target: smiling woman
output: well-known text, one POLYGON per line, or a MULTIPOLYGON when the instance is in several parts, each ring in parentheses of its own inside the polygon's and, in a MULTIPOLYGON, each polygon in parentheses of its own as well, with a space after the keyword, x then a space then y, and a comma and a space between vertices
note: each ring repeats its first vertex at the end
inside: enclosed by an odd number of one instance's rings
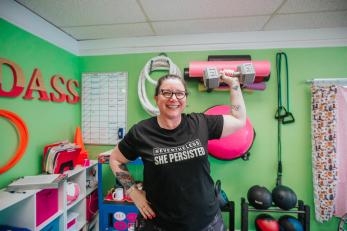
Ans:
POLYGON ((187 93, 187 87, 183 79, 176 75, 166 75, 158 80, 157 86, 155 90, 155 95, 154 97, 160 113, 157 117, 158 122, 160 127, 168 129, 174 129, 180 124, 181 120, 181 115, 185 108, 187 99, 186 97, 187 93))
POLYGON ((214 192, 214 184, 210 172, 210 164, 208 158, 207 144, 209 139, 217 139, 236 131, 245 125, 246 117, 246 111, 238 79, 231 77, 227 77, 223 71, 220 78, 229 86, 232 109, 228 115, 207 115, 203 113, 193 113, 187 114, 183 113, 187 103, 188 92, 186 83, 179 75, 169 74, 159 78, 155 90, 154 97, 159 113, 155 116, 141 121, 132 127, 121 142, 114 149, 110 158, 110 165, 116 177, 123 187, 128 197, 132 199, 140 212, 137 223, 136 230, 144 231, 149 230, 161 230, 165 231, 178 230, 194 231, 199 230, 225 230, 218 201, 214 192), (130 160, 134 160, 140 156, 144 164, 143 190, 138 189, 126 166, 130 160))

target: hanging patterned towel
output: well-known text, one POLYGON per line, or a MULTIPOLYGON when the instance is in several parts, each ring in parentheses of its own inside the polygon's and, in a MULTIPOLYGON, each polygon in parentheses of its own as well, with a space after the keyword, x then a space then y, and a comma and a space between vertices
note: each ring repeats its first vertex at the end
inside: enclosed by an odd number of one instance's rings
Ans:
POLYGON ((331 219, 334 213, 337 178, 336 149, 336 98, 337 88, 335 85, 327 86, 320 86, 313 84, 311 89, 312 91, 312 106, 311 110, 312 122, 312 151, 314 191, 315 215, 316 219, 321 222, 327 221, 331 219))
POLYGON ((336 123, 337 129, 337 151, 336 149, 337 157, 338 179, 336 188, 335 213, 334 215, 340 217, 347 213, 347 146, 346 144, 347 134, 347 89, 341 86, 337 86, 337 119, 336 123))

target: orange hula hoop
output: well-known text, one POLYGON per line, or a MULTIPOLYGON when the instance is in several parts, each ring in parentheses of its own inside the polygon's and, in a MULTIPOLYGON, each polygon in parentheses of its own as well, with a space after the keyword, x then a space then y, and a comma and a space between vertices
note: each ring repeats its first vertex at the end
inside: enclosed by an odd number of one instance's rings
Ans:
POLYGON ((24 153, 28 143, 28 130, 25 124, 21 118, 19 116, 12 112, 4 110, 0 110, 0 116, 4 117, 11 121, 16 128, 19 135, 19 144, 17 149, 15 153, 11 159, 3 166, 0 167, 0 174, 1 174, 7 171, 15 165, 22 157, 24 153))

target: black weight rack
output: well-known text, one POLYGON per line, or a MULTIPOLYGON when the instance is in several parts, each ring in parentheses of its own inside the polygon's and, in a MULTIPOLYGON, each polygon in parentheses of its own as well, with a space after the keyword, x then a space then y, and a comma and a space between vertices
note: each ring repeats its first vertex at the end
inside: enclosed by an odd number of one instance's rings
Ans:
POLYGON ((223 207, 221 209, 222 212, 228 212, 229 216, 229 230, 231 231, 235 230, 235 203, 232 201, 228 201, 226 205, 223 207))
POLYGON ((252 207, 248 204, 244 198, 241 198, 241 231, 248 231, 248 216, 249 212, 253 212, 266 213, 270 212, 277 213, 293 214, 297 214, 297 218, 301 223, 303 225, 304 231, 309 231, 310 229, 310 208, 309 206, 304 204, 303 200, 298 200, 298 206, 290 210, 284 210, 277 207, 270 207, 270 209, 256 209, 252 207))

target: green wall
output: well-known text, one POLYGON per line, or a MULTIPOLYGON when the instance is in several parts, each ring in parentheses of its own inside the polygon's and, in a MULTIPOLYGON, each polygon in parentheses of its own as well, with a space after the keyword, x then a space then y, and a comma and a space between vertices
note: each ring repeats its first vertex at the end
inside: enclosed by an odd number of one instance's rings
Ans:
MULTIPOLYGON (((0 188, 4 187, 11 181, 21 176, 39 174, 41 171, 41 161, 44 145, 63 140, 72 140, 74 136, 76 126, 80 125, 80 104, 69 104, 66 102, 59 103, 38 100, 38 93, 34 91, 33 95, 34 99, 30 100, 23 99, 24 93, 35 68, 40 69, 48 92, 54 92, 51 87, 50 82, 51 77, 56 74, 60 74, 64 76, 65 80, 72 79, 80 80, 80 74, 78 64, 78 57, 37 37, 18 28, 0 18, 0 58, 4 58, 16 63, 20 66, 25 77, 25 88, 20 96, 14 98, 4 97, 0 97, 0 109, 4 109, 16 113, 25 123, 28 129, 29 135, 29 142, 24 155, 20 161, 12 168, 8 171, 0 175, 0 188)), ((3 117, 0 117, 0 166, 5 165, 15 152, 18 144, 18 140, 15 129, 9 121, 3 117)), ((12 73, 7 65, 2 65, 3 77, 3 89, 9 91, 13 84, 13 80, 12 73)))
MULTIPOLYGON (((289 186, 295 191, 299 198, 311 207, 311 230, 337 230, 337 218, 321 225, 314 220, 311 151, 310 106, 310 85, 305 83, 306 79, 343 77, 347 76, 347 47, 331 48, 284 49, 289 58, 290 94, 290 108, 296 120, 294 124, 283 125, 282 136, 283 183, 289 186)), ((246 197, 248 189, 253 185, 257 184, 265 186, 271 190, 275 185, 277 161, 277 123, 274 116, 277 105, 277 94, 275 64, 276 49, 258 50, 219 51, 197 52, 177 52, 167 53, 174 63, 182 70, 187 67, 190 61, 199 60, 207 60, 207 55, 228 54, 250 54, 254 60, 269 60, 272 64, 272 75, 267 85, 267 89, 262 92, 244 93, 248 115, 252 122, 257 135, 251 151, 251 156, 249 162, 239 159, 231 161, 221 161, 210 157, 212 175, 215 180, 221 179, 223 189, 231 200, 235 201, 236 207, 236 227, 240 229, 240 197, 246 197)), ((35 67, 39 67, 45 77, 47 89, 49 85, 49 79, 53 74, 58 73, 69 79, 79 79, 80 72, 107 72, 124 71, 128 72, 128 127, 139 121, 148 117, 140 105, 137 94, 137 83, 139 74, 146 62, 151 58, 159 54, 153 53, 83 57, 77 57, 19 29, 5 22, 0 20, 0 56, 12 60, 22 67, 27 80, 35 67)), ((48 143, 64 139, 72 139, 75 127, 80 123, 80 104, 75 104, 44 102, 36 100, 27 101, 21 98, 0 98, 0 107, 14 112, 20 115, 29 127, 30 139, 29 145, 23 159, 11 170, 1 175, 0 186, 4 186, 11 180, 19 176, 39 173, 43 146, 48 143)), ((188 84, 190 93, 186 113, 203 111, 214 105, 228 103, 228 92, 198 92, 196 81, 190 81, 188 84)), ((16 142, 15 133, 7 121, 0 118, 0 153, 6 157, 0 159, 0 164, 5 163, 7 152, 13 153, 16 142)), ((113 146, 96 146, 86 145, 89 154, 93 159, 101 151, 109 150, 113 146)), ((141 169, 132 168, 137 178, 141 176, 141 169)), ((105 180, 111 184, 115 181, 109 173, 105 180)), ((150 95, 153 91, 153 87, 148 84, 150 95)))
MULTIPOLYGON (((337 226, 337 219, 320 225, 314 220, 311 151, 310 108, 310 85, 305 80, 316 78, 342 77, 347 75, 347 46, 337 48, 289 49, 282 50, 288 55, 290 84, 290 109, 295 118, 295 123, 282 126, 282 139, 283 183, 293 189, 299 198, 311 207, 311 230, 335 230, 337 226)), ((203 52, 173 52, 167 54, 183 72, 183 68, 188 67, 190 61, 207 60, 207 55, 238 54, 250 54, 254 60, 269 60, 272 64, 271 76, 265 91, 259 91, 251 93, 244 93, 248 115, 256 132, 256 138, 252 148, 250 160, 246 161, 239 159, 231 161, 221 161, 210 157, 212 174, 214 180, 221 179, 223 188, 230 199, 235 201, 236 207, 236 227, 240 229, 240 197, 246 197, 248 189, 252 186, 257 184, 265 186, 271 191, 275 186, 277 163, 277 122, 274 117, 277 106, 277 84, 275 66, 275 57, 277 50, 272 49, 264 50, 213 51, 203 52)), ((146 62, 151 58, 158 55, 157 53, 148 53, 144 54, 136 54, 103 56, 81 57, 81 72, 115 71, 127 71, 129 75, 128 114, 128 127, 148 116, 141 107, 137 94, 137 85, 139 74, 146 62)), ((229 96, 227 92, 199 92, 196 80, 188 82, 190 93, 186 112, 201 112, 214 105, 227 104, 229 96)), ((91 153, 98 153, 103 147, 87 146, 91 153)), ((154 88, 149 83, 148 87, 152 93, 154 88)), ((106 151, 111 147, 105 147, 106 151)))

